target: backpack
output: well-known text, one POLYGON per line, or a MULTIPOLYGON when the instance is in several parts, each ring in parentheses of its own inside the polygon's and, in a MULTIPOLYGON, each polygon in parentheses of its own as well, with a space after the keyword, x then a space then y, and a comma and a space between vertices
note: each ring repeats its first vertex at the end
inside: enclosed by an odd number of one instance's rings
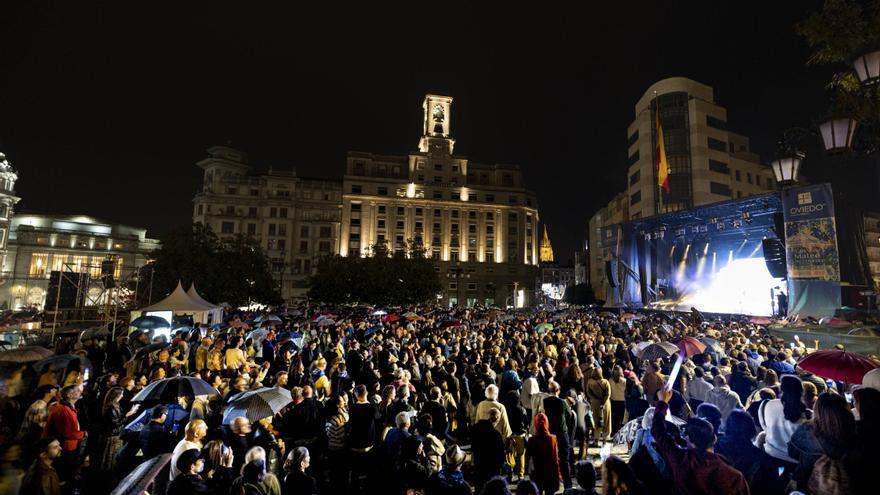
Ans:
POLYGON ((828 495, 843 495, 852 493, 852 484, 849 475, 845 466, 841 460, 834 459, 826 455, 822 455, 816 462, 809 480, 808 485, 810 493, 828 495))

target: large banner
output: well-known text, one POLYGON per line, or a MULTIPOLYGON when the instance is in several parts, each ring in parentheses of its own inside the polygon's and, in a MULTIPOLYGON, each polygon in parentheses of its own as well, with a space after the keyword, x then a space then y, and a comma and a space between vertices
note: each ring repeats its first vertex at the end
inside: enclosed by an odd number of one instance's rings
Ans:
POLYGON ((819 317, 832 315, 841 304, 839 256, 831 185, 826 183, 784 190, 782 194, 789 293, 789 314, 819 317))
POLYGON ((614 279, 619 282, 618 257, 619 251, 620 225, 616 224, 600 228, 600 238, 601 258, 605 264, 607 261, 606 267, 610 266, 612 273, 608 273, 606 268, 605 279, 605 307, 616 307, 621 305, 621 300, 619 287, 611 287, 609 280, 613 273, 614 279))

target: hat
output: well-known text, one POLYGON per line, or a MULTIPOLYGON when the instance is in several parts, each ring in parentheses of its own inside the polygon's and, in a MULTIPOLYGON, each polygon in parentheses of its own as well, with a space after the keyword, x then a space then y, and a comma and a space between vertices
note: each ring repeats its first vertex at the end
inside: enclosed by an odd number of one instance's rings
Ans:
POLYGON ((188 449, 181 453, 178 457, 176 464, 177 469, 182 472, 188 472, 192 465, 198 460, 204 458, 201 453, 200 449, 188 449))
POLYGON ((452 466, 459 466, 463 464, 466 456, 459 446, 454 445, 447 449, 444 455, 445 461, 446 464, 452 466))

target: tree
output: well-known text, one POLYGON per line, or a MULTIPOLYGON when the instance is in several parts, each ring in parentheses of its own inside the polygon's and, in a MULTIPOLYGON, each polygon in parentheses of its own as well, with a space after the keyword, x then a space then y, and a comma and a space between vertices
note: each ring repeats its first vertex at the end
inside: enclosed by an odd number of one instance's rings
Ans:
POLYGON ((310 278, 310 298, 320 301, 334 304, 351 302, 359 302, 382 306, 420 304, 431 301, 442 288, 438 275, 421 242, 411 240, 399 249, 391 251, 386 243, 381 243, 370 246, 367 257, 344 257, 336 255, 323 258, 318 262, 316 274, 310 278))
POLYGON ((825 0, 822 10, 813 14, 797 26, 797 32, 804 37, 813 51, 807 63, 813 65, 838 65, 841 69, 831 77, 828 86, 833 98, 833 113, 853 118, 868 126, 875 124, 880 120, 880 92, 873 90, 866 93, 852 69, 852 63, 859 56, 880 49, 880 0, 855 1, 851 0, 825 0))
POLYGON ((170 293, 180 280, 185 284, 194 283, 206 299, 216 302, 227 302, 236 307, 254 302, 273 305, 282 303, 277 284, 272 275, 268 258, 260 246, 253 239, 239 235, 228 242, 222 242, 210 228, 198 222, 189 228, 172 228, 162 240, 162 246, 151 255, 151 264, 154 271, 152 283, 153 300, 159 295, 170 293))
POLYGON ((567 288, 564 297, 564 302, 575 305, 586 305, 595 303, 595 298, 591 285, 586 283, 582 283, 567 288))

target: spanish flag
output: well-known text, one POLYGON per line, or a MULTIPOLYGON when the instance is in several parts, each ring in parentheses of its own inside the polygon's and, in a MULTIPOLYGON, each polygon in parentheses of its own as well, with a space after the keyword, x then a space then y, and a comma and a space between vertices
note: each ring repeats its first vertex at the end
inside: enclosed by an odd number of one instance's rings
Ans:
POLYGON ((669 171, 668 163, 666 158, 665 147, 662 128, 658 111, 656 124, 657 128, 657 145, 656 154, 657 170, 658 186, 662 187, 668 194, 670 192, 669 171))

